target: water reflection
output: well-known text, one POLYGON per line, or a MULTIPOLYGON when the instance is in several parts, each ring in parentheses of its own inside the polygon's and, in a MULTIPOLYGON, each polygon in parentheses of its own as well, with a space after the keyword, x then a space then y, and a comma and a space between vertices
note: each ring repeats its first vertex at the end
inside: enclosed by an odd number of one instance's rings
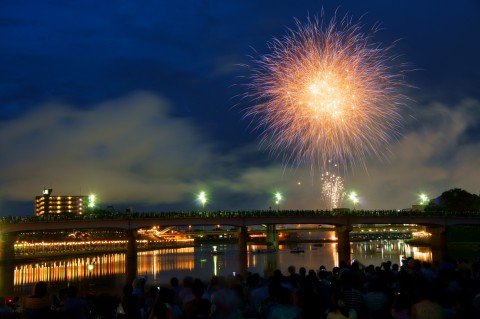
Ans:
POLYGON ((35 262, 29 264, 17 265, 14 270, 14 285, 19 286, 33 284, 39 281, 54 282, 69 282, 82 280, 86 278, 89 279, 115 275, 124 273, 125 265, 125 254, 106 254, 99 256, 91 257, 73 258, 68 260, 35 262))
POLYGON ((428 247, 415 247, 408 244, 401 240, 380 240, 376 241, 351 243, 352 253, 352 258, 357 260, 366 265, 379 265, 383 262, 389 260, 400 265, 401 265, 403 258, 410 257, 424 261, 432 261, 432 250, 428 247))
MULTIPOLYGON (((12 292, 12 288, 9 284, 9 274, 13 275, 13 290, 17 292, 30 292, 35 282, 42 280, 54 284, 58 287, 73 283, 80 286, 84 284, 122 285, 126 280, 126 266, 125 253, 113 253, 86 257, 80 257, 61 260, 40 261, 28 263, 17 263, 12 270, 5 269, 2 281, 5 290, 12 292), (104 279, 108 278, 115 278, 110 281, 104 279)), ((212 245, 203 245, 199 247, 163 249, 143 252, 138 252, 137 265, 137 275, 147 277, 147 283, 157 285, 166 284, 172 276, 182 278, 187 275, 207 280, 213 275, 228 276, 239 272, 242 267, 237 245, 216 245, 216 254, 211 254, 214 249, 212 245)), ((288 266, 303 267, 318 270, 322 264, 329 270, 340 263, 335 243, 315 244, 309 243, 301 245, 305 252, 298 254, 291 253, 292 246, 280 246, 277 252, 257 253, 251 253, 267 246, 249 246, 250 253, 246 254, 244 262, 250 272, 256 272, 263 276, 270 276, 274 270, 279 269, 286 275, 288 266)), ((365 265, 378 265, 387 260, 400 264, 403 257, 411 256, 420 260, 432 260, 432 254, 429 248, 412 247, 400 240, 376 241, 356 243, 351 243, 351 256, 365 265)))

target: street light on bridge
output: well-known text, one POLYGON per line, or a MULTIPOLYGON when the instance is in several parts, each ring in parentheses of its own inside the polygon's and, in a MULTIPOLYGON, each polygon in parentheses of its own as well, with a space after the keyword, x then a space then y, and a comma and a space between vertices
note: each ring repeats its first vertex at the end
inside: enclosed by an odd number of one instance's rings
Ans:
POLYGON ((282 198, 282 194, 278 192, 276 192, 274 196, 275 198, 275 203, 277 206, 277 210, 279 210, 280 205, 282 198))
POLYGON ((198 196, 198 200, 202 205, 203 210, 205 207, 205 205, 207 201, 207 197, 205 192, 203 191, 202 190, 198 196))
POLYGON ((88 196, 88 207, 92 209, 93 208, 95 207, 96 197, 94 194, 92 194, 88 196))
POLYGON ((351 200, 353 204, 353 210, 355 210, 356 206, 356 205, 359 201, 359 199, 356 193, 357 192, 351 192, 349 195, 349 200, 351 200))
POLYGON ((423 193, 419 195, 420 203, 420 205, 426 205, 428 203, 429 199, 427 195, 423 193))

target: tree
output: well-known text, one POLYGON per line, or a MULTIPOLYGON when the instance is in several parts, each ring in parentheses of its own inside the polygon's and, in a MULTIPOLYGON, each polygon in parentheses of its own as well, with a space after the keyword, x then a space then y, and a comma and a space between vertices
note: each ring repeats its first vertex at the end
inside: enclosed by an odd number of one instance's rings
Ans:
POLYGON ((425 211, 446 211, 457 212, 476 211, 480 211, 480 196, 473 194, 471 194, 464 190, 459 188, 455 188, 444 192, 438 197, 430 200, 429 204, 425 207, 425 211))

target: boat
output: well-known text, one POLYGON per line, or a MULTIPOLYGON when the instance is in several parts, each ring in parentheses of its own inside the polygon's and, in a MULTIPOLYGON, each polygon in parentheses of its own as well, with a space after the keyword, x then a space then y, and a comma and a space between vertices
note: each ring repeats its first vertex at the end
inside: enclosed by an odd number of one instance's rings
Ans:
POLYGON ((296 247, 294 248, 289 252, 294 253, 303 253, 306 251, 302 248, 300 247, 296 247))
POLYGON ((252 250, 251 253, 254 254, 262 254, 273 253, 277 251, 275 248, 267 248, 265 249, 260 249, 252 250))
POLYGON ((216 255, 223 255, 226 253, 223 251, 211 251, 210 254, 211 255, 215 256, 216 255))

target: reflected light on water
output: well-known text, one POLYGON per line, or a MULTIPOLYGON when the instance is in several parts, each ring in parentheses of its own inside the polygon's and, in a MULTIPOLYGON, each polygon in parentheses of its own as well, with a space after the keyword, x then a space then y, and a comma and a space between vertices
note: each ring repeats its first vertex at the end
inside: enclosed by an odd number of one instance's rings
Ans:
POLYGON ((335 265, 339 265, 339 257, 337 251, 338 251, 337 244, 338 243, 333 243, 335 244, 332 244, 333 249, 331 250, 331 254, 334 266, 335 265))
POLYGON ((152 274, 155 279, 155 275, 164 271, 185 270, 191 271, 195 268, 194 257, 194 247, 185 247, 187 248, 165 249, 150 251, 139 252, 137 261, 138 265, 137 270, 138 274, 152 274))
POLYGON ((402 264, 402 260, 408 257, 412 257, 421 261, 432 261, 433 258, 431 249, 427 247, 414 247, 402 241, 373 240, 369 242, 357 242, 351 243, 353 258, 359 260, 366 265, 372 264, 375 265, 379 265, 383 262, 389 260, 400 265, 402 264))
MULTIPOLYGON (((163 249, 139 252, 137 256, 137 275, 148 277, 148 284, 166 284, 172 276, 182 278, 187 275, 209 281, 212 275, 221 276, 229 276, 239 271, 239 254, 237 245, 221 245, 217 247, 218 254, 211 255, 213 245, 204 245, 197 247, 163 249)), ((73 282, 82 283, 100 282, 104 279, 114 277, 117 282, 121 282, 125 279, 126 258, 124 253, 109 253, 75 258, 17 264, 12 272, 13 276, 12 281, 16 290, 24 290, 39 281, 64 284, 73 282)), ((308 270, 312 269, 318 271, 322 264, 329 270, 340 264, 336 243, 328 243, 318 244, 306 243, 293 245, 281 245, 276 252, 258 253, 248 253, 245 261, 248 266, 248 271, 265 276, 271 275, 275 269, 280 269, 283 274, 288 274, 287 269, 291 264, 298 269, 303 266, 308 270), (304 247, 305 253, 291 253, 291 249, 298 246, 304 247)), ((432 261, 432 254, 429 248, 412 247, 402 241, 383 241, 379 240, 368 242, 351 242, 351 248, 352 258, 365 265, 379 265, 388 260, 400 264, 403 258, 410 257, 421 260, 432 261)), ((249 247, 250 252, 265 249, 267 245, 254 245, 249 247)))
POLYGON ((218 257, 219 256, 215 255, 213 257, 213 272, 214 276, 218 276, 218 271, 217 273, 218 265, 218 257))
POLYGON ((432 254, 431 250, 423 247, 413 247, 413 258, 422 261, 431 261, 432 259, 432 254))
POLYGON ((110 276, 124 273, 125 265, 125 254, 106 254, 101 256, 77 258, 63 261, 51 261, 39 262, 21 265, 16 266, 14 270, 14 285, 19 286, 33 284, 39 281, 54 282, 67 282, 80 280, 93 277, 97 278, 110 276))
MULTIPOLYGON (((125 274, 125 253, 113 253, 90 257, 72 258, 67 260, 36 262, 18 265, 14 268, 14 286, 30 285, 39 281, 54 282, 65 282, 80 281, 87 279, 106 277, 125 274)), ((155 275, 163 271, 188 270, 191 271, 195 268, 194 257, 194 247, 189 248, 169 249, 158 250, 142 252, 138 252, 138 274, 151 274, 155 279, 155 275)))

